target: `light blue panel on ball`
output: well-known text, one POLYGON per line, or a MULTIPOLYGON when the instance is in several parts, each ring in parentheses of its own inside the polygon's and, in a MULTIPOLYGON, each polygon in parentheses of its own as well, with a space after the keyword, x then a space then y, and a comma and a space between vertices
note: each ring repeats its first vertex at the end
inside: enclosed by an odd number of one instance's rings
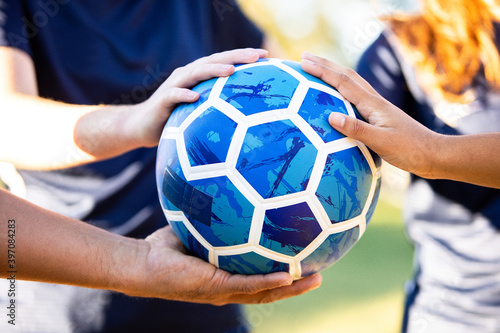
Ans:
POLYGON ((297 192, 306 189, 317 153, 316 149, 299 129, 290 120, 284 120, 263 124, 249 128, 245 137, 236 167, 241 174, 263 198, 270 198, 297 192))
POLYGON ((258 274, 265 274, 274 272, 289 271, 289 265, 286 263, 278 262, 260 255, 252 252, 237 255, 219 256, 219 268, 232 273, 249 275, 258 274))
POLYGON ((290 67, 301 74, 302 75, 308 80, 314 82, 319 83, 326 86, 326 87, 333 88, 320 79, 302 70, 301 64, 299 62, 287 60, 282 62, 284 64, 290 67))
POLYGON ((315 251, 303 260, 301 262, 302 276, 307 276, 325 269, 336 262, 350 250, 356 243, 359 237, 359 227, 357 226, 353 228, 339 233, 329 235, 327 238, 315 251))
POLYGON ((199 242, 185 226, 182 222, 178 221, 170 221, 169 223, 176 234, 184 245, 190 252, 199 257, 207 261, 209 260, 209 253, 207 249, 199 242))
POLYGON ((200 105, 208 100, 209 96, 214 84, 218 80, 216 78, 199 83, 199 84, 191 89, 200 94, 199 98, 196 102, 192 103, 182 103, 176 108, 168 119, 167 126, 172 127, 179 127, 186 118, 200 105))
POLYGON ((306 247, 320 234, 322 230, 308 204, 304 202, 297 204, 269 210, 266 211, 260 242, 259 244, 267 248, 285 255, 294 256, 300 253, 306 247))
POLYGON ((203 193, 211 198, 211 202, 204 200, 197 202, 190 202, 189 205, 200 211, 208 211, 204 215, 204 220, 189 217, 190 222, 203 237, 213 246, 225 246, 238 245, 247 243, 254 209, 254 207, 236 187, 232 183, 227 177, 216 177, 192 181, 190 183, 196 190, 203 193))
POLYGON ((287 108, 298 85, 299 81, 292 76, 281 69, 271 64, 272 65, 257 66, 239 70, 229 77, 221 93, 220 98, 224 100, 246 115, 251 115, 257 113, 276 109, 287 108))
POLYGON ((334 129, 332 127, 328 122, 329 113, 336 112, 348 114, 345 104, 342 100, 325 92, 310 88, 300 108, 298 113, 316 132, 323 140, 326 143, 345 137, 345 136, 334 129))
POLYGON ((185 182, 185 177, 182 171, 178 156, 176 145, 176 141, 173 139, 162 139, 159 144, 157 152, 156 175, 157 184, 160 191, 160 201, 163 208, 172 211, 179 211, 180 209, 166 197, 172 198, 175 194, 171 190, 172 180, 170 177, 172 173, 176 174, 177 178, 183 179, 185 182))
POLYGON ((321 180, 316 192, 316 195, 320 201, 328 215, 332 223, 348 220, 357 216, 361 213, 367 200, 371 186, 373 176, 368 163, 358 147, 354 147, 328 155, 327 159, 321 180))
POLYGON ((236 128, 237 123, 221 112, 214 107, 211 107, 206 110, 185 129, 184 134, 185 145, 187 153, 191 166, 197 166, 225 162, 230 144, 236 128))

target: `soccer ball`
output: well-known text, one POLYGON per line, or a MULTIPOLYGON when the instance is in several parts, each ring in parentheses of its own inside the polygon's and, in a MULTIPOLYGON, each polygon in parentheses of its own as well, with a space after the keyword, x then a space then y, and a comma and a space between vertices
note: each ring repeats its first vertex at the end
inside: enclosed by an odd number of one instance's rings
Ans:
POLYGON ((318 272, 333 264, 349 251, 363 234, 376 206, 380 187, 380 158, 371 152, 361 143, 345 137, 330 126, 326 120, 331 112, 339 112, 360 118, 353 106, 333 88, 317 78, 305 73, 297 62, 275 59, 263 59, 258 62, 237 66, 234 74, 226 78, 216 78, 201 83, 193 89, 201 95, 197 102, 178 106, 171 115, 162 134, 158 149, 156 173, 160 201, 169 224, 186 247, 194 254, 222 269, 233 273, 256 274, 287 271, 296 279, 318 272))

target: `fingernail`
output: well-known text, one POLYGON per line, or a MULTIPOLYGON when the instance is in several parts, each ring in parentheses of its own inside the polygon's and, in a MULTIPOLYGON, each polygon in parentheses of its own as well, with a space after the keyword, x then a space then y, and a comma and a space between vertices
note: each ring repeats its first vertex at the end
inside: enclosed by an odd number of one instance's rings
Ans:
POLYGON ((345 124, 345 116, 339 113, 335 112, 334 112, 330 114, 329 119, 330 124, 335 127, 339 128, 343 128, 345 124))
POLYGON ((221 68, 223 71, 227 71, 232 70, 234 66, 232 65, 222 65, 221 68))
POLYGON ((288 286, 292 284, 294 282, 291 280, 285 280, 287 281, 282 281, 280 284, 281 287, 286 286, 288 286))
POLYGON ((198 93, 192 91, 188 91, 187 93, 186 91, 186 95, 189 99, 193 99, 197 97, 198 95, 198 93))
POLYGON ((254 51, 245 51, 245 52, 244 54, 249 57, 254 57, 252 56, 258 55, 258 53, 254 51))
POLYGON ((307 51, 303 51, 302 56, 302 57, 306 56, 307 57, 314 57, 314 54, 311 53, 307 51))
POLYGON ((321 285, 322 284, 319 284, 314 286, 310 289, 312 290, 310 291, 318 289, 321 285))

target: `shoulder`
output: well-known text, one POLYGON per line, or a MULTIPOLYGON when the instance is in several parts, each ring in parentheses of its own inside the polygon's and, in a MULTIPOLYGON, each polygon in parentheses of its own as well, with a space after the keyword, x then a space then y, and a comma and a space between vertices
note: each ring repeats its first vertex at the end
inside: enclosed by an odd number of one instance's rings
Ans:
POLYGON ((365 74, 372 73, 375 67, 382 66, 384 70, 394 74, 401 70, 399 70, 400 65, 398 60, 398 56, 395 50, 389 41, 390 32, 387 30, 382 33, 379 36, 362 54, 358 62, 357 70, 361 75, 365 74))
POLYGON ((26 18, 26 14, 23 7, 23 1, 17 0, 0 0, 0 46, 14 47, 22 50, 31 55, 31 51, 29 45, 29 35, 33 32, 28 25, 30 22, 26 18))
POLYGON ((402 98, 401 91, 408 91, 407 84, 401 57, 393 43, 390 31, 384 31, 362 54, 358 62, 356 70, 377 92, 397 106, 402 107, 402 98))

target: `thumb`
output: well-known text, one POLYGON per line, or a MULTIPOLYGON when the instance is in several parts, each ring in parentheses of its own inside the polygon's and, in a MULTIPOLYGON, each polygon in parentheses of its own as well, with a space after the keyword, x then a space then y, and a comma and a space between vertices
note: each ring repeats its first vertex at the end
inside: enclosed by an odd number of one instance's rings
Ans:
POLYGON ((373 138, 374 130, 372 126, 365 122, 354 117, 349 116, 338 112, 332 112, 329 117, 329 122, 331 126, 343 134, 355 140, 357 140, 366 144, 369 138, 373 138))

